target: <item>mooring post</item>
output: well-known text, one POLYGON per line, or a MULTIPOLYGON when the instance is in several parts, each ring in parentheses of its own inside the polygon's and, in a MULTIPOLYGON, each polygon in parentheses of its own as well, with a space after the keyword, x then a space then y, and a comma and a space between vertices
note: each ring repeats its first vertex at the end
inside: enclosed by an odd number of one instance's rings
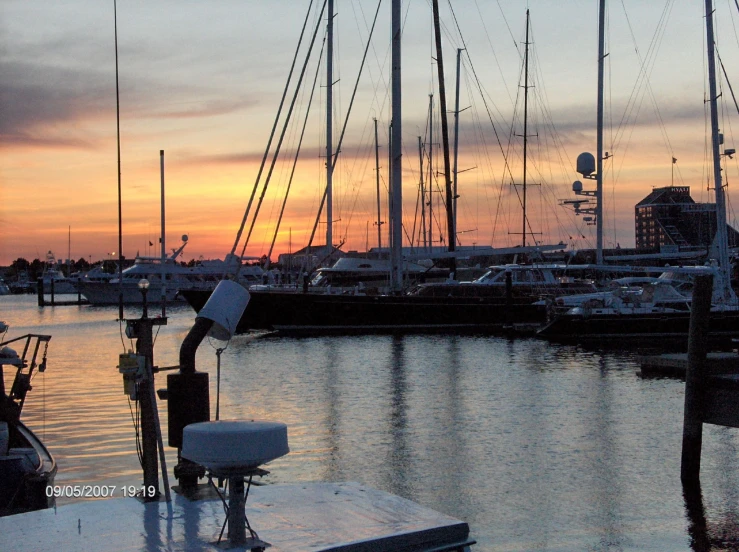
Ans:
POLYGON ((512 310, 512 293, 513 289, 512 278, 512 271, 508 268, 505 273, 505 292, 506 302, 505 323, 506 327, 510 327, 511 323, 510 314, 512 310))
POLYGON ((144 316, 137 321, 138 327, 137 353, 145 357, 146 368, 144 378, 139 384, 139 391, 138 396, 141 412, 142 454, 142 463, 144 474, 144 484, 145 488, 144 501, 159 499, 159 470, 157 454, 157 433, 156 428, 154 395, 151 391, 155 383, 150 376, 153 372, 150 367, 153 366, 153 325, 155 320, 147 318, 145 311, 144 316))
POLYGON ((82 304, 81 283, 81 279, 79 276, 77 279, 77 300, 78 304, 82 304))
POLYGON ((38 306, 40 307, 44 307, 45 305, 44 293, 43 280, 42 278, 37 278, 37 296, 38 306))
POLYGON ((713 275, 700 275, 695 278, 692 297, 689 333, 685 392, 683 437, 681 467, 681 479, 686 485, 699 483, 702 440, 704 396, 705 389, 705 363, 707 351, 706 338, 707 340, 713 284, 713 275))

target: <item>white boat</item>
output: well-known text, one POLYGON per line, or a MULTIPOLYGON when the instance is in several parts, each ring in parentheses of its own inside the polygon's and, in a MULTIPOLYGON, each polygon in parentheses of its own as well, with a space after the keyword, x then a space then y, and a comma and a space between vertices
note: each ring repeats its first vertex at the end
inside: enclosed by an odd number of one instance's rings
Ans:
POLYGON ((41 279, 43 286, 43 293, 64 294, 72 294, 77 292, 72 281, 68 278, 57 268, 58 264, 52 251, 47 251, 45 266, 41 279))
MULTIPOLYGON (((228 256, 226 260, 203 260, 192 266, 184 266, 177 261, 187 242, 185 238, 183 245, 162 263, 161 257, 137 256, 134 265, 122 271, 122 279, 116 275, 111 279, 94 281, 82 279, 77 284, 80 291, 92 305, 115 305, 119 303, 119 295, 122 294, 124 304, 141 304, 144 300, 138 283, 145 278, 148 282, 147 303, 161 303, 163 287, 167 303, 182 301, 178 295, 179 288, 212 290, 224 275, 238 266, 239 258, 234 256, 228 256), (163 273, 165 278, 162 282, 163 273)), ((261 281, 262 269, 258 266, 242 266, 239 272, 239 282, 247 286, 261 281)))
POLYGON ((491 266, 485 274, 471 282, 448 281, 443 283, 422 284, 416 289, 411 291, 412 294, 425 296, 464 297, 506 297, 508 282, 510 278, 511 296, 518 298, 529 297, 532 302, 543 296, 552 297, 567 294, 577 294, 595 292, 595 287, 592 281, 576 278, 571 275, 579 268, 561 264, 542 263, 527 265, 511 264, 491 266))

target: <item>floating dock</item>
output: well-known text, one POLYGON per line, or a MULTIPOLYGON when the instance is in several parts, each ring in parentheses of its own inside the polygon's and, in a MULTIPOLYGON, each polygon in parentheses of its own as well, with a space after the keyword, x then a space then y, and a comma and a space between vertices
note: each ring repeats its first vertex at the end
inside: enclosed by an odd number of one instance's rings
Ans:
MULTIPOLYGON (((641 375, 648 377, 685 377, 688 363, 687 353, 677 353, 673 354, 667 354, 643 356, 637 357, 641 367, 641 375)), ((739 374, 739 355, 735 352, 713 352, 706 355, 705 370, 707 374, 739 374)))
MULTIPOLYGON (((307 483, 291 485, 266 485, 251 488, 246 505, 246 516, 261 540, 270 544, 269 552, 388 552, 401 550, 411 552, 467 552, 472 544, 467 523, 449 517, 405 499, 355 483, 307 483)), ((175 494, 171 503, 161 502, 143 503, 134 498, 92 499, 55 508, 0 518, 0 534, 3 542, 15 551, 48 550, 145 551, 174 550, 202 551, 228 549, 228 540, 225 531, 221 543, 217 542, 226 518, 221 499, 193 501, 175 494)), ((239 546, 230 550, 250 550, 239 546)))

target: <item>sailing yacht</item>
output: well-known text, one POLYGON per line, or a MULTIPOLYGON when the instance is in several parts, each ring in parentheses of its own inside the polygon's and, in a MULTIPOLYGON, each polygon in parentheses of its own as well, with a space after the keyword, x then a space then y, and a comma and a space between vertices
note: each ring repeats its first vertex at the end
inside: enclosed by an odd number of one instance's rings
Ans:
MULTIPOLYGON (((390 187, 391 193, 389 276, 390 293, 372 295, 363 284, 341 291, 328 287, 321 293, 313 293, 306 287, 301 291, 254 287, 250 289, 251 299, 238 324, 237 331, 242 332, 254 329, 271 329, 286 333, 356 333, 389 332, 393 333, 416 332, 493 332, 514 326, 536 326, 544 321, 544 309, 533 304, 540 296, 541 287, 529 286, 529 293, 489 293, 499 287, 484 279, 479 287, 485 294, 430 293, 423 286, 409 290, 403 289, 409 259, 403 259, 402 248, 403 235, 401 211, 402 201, 402 132, 400 66, 400 28, 393 30, 391 171, 390 187)), ((182 289, 180 293, 196 311, 202 309, 211 293, 203 290, 182 289)), ((455 240, 450 239, 445 257, 452 261, 458 256, 470 256, 462 251, 455 251, 455 240)), ((334 159, 330 131, 332 124, 327 120, 326 159, 334 159)), ((331 173, 334 163, 328 162, 326 205, 330 208, 331 173)), ((439 86, 443 84, 440 49, 440 35, 437 27, 437 65, 440 69, 439 86)), ((446 161, 447 205, 452 205, 448 162, 446 161)), ((447 215, 448 236, 456 236, 451 210, 447 215)), ((326 243, 333 243, 331 235, 331 215, 328 211, 326 243)), ((333 17, 329 2, 328 35, 330 40, 333 17)), ((331 54, 327 58, 328 73, 327 82, 333 82, 330 71, 331 54)), ((446 112, 443 99, 440 108, 444 122, 446 112)), ((491 249, 477 253, 495 255, 498 251, 491 249)), ((448 140, 445 138, 445 158, 448 158, 448 140)), ((326 109, 327 116, 333 112, 330 104, 326 109)))
MULTIPOLYGON (((183 236, 183 244, 162 262, 162 257, 144 256, 137 256, 134 265, 122 271, 122 279, 117 276, 105 280, 80 279, 76 286, 92 305, 119 305, 119 294, 122 294, 124 304, 140 304, 144 301, 138 283, 145 278, 149 283, 147 301, 151 303, 160 303, 162 299, 162 291, 164 290, 167 303, 184 301, 177 293, 183 287, 193 290, 203 290, 209 293, 213 290, 224 274, 235 271, 234 267, 240 263, 238 257, 228 257, 224 260, 202 260, 194 266, 183 266, 178 260, 187 243, 187 236, 183 236)), ((261 281, 262 269, 258 266, 245 266, 239 271, 240 277, 239 281, 248 286, 261 281)))

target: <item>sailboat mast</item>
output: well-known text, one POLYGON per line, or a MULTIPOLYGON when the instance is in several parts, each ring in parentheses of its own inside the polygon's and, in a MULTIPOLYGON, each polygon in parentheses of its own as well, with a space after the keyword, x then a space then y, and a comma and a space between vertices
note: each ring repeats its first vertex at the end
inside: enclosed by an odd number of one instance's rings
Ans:
POLYGON ((426 207, 425 200, 426 194, 424 182, 423 152, 422 137, 418 136, 419 158, 420 193, 421 197, 421 222, 423 241, 423 248, 425 252, 428 247, 427 239, 426 218, 426 207))
POLYGON ((461 55, 462 49, 457 49, 456 67, 455 104, 455 127, 453 173, 453 207, 454 225, 455 233, 457 230, 457 222, 458 224, 457 213, 458 185, 458 157, 459 135, 459 120, 460 80, 461 55))
POLYGON ((332 96, 333 74, 333 29, 334 7, 334 0, 328 0, 327 56, 327 79, 326 84, 327 88, 326 101, 326 168, 327 172, 326 197, 326 212, 327 216, 326 245, 329 253, 332 253, 333 236, 332 221, 333 220, 332 197, 333 158, 332 139, 332 96))
POLYGON ((719 268, 722 278, 722 288, 727 299, 730 295, 730 267, 728 253, 728 243, 725 201, 720 162, 720 143, 721 139, 718 121, 717 90, 716 86, 715 45, 712 0, 705 0, 709 84, 712 142, 712 153, 713 161, 717 227, 716 244, 719 254, 719 268))
POLYGON ((379 168, 379 153, 378 130, 378 122, 376 118, 374 120, 375 147, 376 169, 376 196, 377 204, 377 227, 378 249, 379 251, 382 247, 381 226, 382 225, 381 216, 380 182, 379 168))
POLYGON ((433 251, 433 185, 434 181, 433 160, 433 94, 429 94, 429 151, 428 155, 429 163, 428 194, 428 215, 428 235, 429 249, 433 251))
POLYGON ((526 247, 527 204, 527 167, 528 109, 528 85, 529 39, 530 17, 528 9, 526 15, 525 55, 524 62, 524 115, 523 138, 523 178, 522 185, 523 189, 522 196, 523 217, 522 224, 522 246, 526 247))
MULTIPOLYGON (((444 166, 445 188, 448 241, 448 251, 455 252, 456 234, 454 224, 453 201, 451 178, 448 123, 446 104, 445 82, 443 60, 438 0, 433 0, 432 4, 436 47, 441 120, 442 139, 444 166)), ((451 274, 456 273, 456 259, 451 257, 451 274)))
POLYGON ((393 291, 398 292, 402 289, 402 174, 402 124, 401 91, 401 0, 392 0, 392 52, 391 56, 392 74, 391 106, 392 110, 392 176, 391 183, 393 194, 391 264, 392 270, 391 284, 393 291))
POLYGON ((605 50, 605 0, 600 0, 599 9, 599 36, 598 59, 598 84, 597 107, 597 134, 596 157, 596 262, 599 266, 603 264, 603 123, 604 101, 604 72, 605 50))
POLYGON ((123 264, 122 241, 122 196, 121 173, 121 157, 120 134, 120 112, 119 89, 118 51, 117 28, 117 11, 116 0, 114 0, 114 28, 115 50, 116 113, 117 149, 117 171, 118 193, 118 280, 119 302, 119 320, 123 320, 123 303, 122 276, 123 264))
POLYGON ((161 191, 161 269, 161 299, 162 317, 166 316, 166 263, 165 222, 165 189, 164 166, 164 150, 160 150, 160 169, 161 191))

